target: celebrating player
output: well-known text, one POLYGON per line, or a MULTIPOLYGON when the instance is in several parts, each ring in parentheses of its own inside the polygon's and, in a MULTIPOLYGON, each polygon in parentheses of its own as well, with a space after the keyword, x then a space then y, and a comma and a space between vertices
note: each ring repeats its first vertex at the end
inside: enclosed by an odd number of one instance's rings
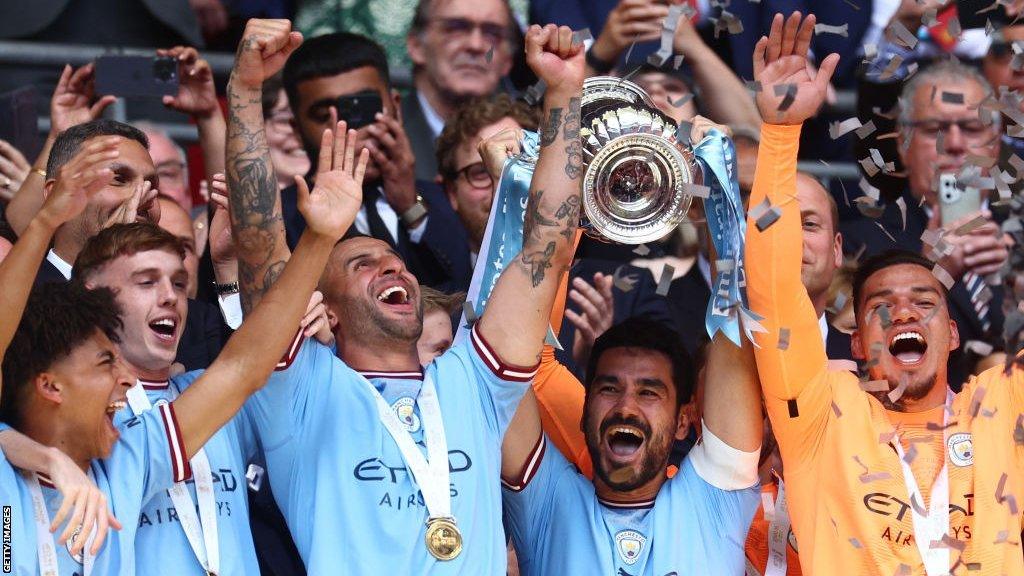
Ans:
MULTIPOLYGON (((320 284, 337 339, 338 353, 310 341, 303 343, 288 368, 275 374, 262 392, 253 397, 253 417, 265 451, 273 490, 310 574, 368 574, 386 567, 401 574, 453 573, 494 575, 506 571, 506 549, 501 525, 500 444, 506 428, 535 370, 560 274, 570 263, 573 233, 578 221, 581 172, 580 103, 584 64, 582 46, 573 43, 571 29, 531 27, 526 39, 526 60, 547 85, 545 112, 555 123, 555 142, 542 151, 533 181, 522 253, 503 273, 470 339, 436 358, 425 370, 419 365, 416 344, 423 325, 417 282, 387 243, 361 236, 337 244, 320 284)), ((229 86, 228 178, 234 228, 239 244, 241 291, 247 306, 259 300, 289 256, 280 217, 280 202, 269 161, 260 106, 260 87, 302 39, 285 20, 249 20, 229 86)), ((319 165, 327 164, 330 151, 325 142, 319 165)))
POLYGON ((784 462, 789 507, 805 573, 894 574, 945 574, 977 569, 984 574, 1024 574, 1019 538, 1022 518, 1017 503, 1024 494, 1024 476, 1015 435, 1024 403, 1024 371, 987 370, 955 396, 946 385, 947 355, 960 344, 955 323, 949 319, 945 287, 932 272, 934 264, 912 253, 891 253, 863 262, 853 285, 857 329, 852 342, 854 355, 867 362, 869 382, 861 382, 849 372, 828 370, 816 314, 800 282, 801 253, 800 205, 794 200, 797 151, 801 124, 818 110, 839 57, 833 53, 822 60, 816 76, 808 65, 807 54, 816 19, 795 13, 786 20, 776 15, 769 37, 760 39, 754 54, 755 76, 762 86, 756 98, 764 123, 751 206, 767 200, 782 216, 762 232, 752 229, 747 242, 748 289, 753 309, 766 317, 756 356, 766 405, 784 462), (788 345, 779 343, 788 333, 788 345))

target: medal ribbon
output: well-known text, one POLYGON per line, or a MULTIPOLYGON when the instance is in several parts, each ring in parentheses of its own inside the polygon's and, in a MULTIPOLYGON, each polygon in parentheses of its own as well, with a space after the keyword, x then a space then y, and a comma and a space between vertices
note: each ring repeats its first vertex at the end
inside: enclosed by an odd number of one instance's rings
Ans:
MULTIPOLYGON (((216 507, 211 468, 205 450, 199 449, 190 461, 199 509, 198 517, 196 511, 196 505, 188 490, 186 482, 178 482, 168 489, 168 493, 176 509, 180 523, 195 556, 206 573, 217 575, 220 570, 219 543, 216 513, 216 507)), ((152 408, 141 381, 127 391, 127 399, 134 414, 140 415, 152 408)), ((176 390, 168 384, 171 395, 176 397, 176 390)))
POLYGON ((752 332, 765 330, 758 322, 762 318, 750 310, 746 290, 744 260, 745 248, 746 218, 740 194, 737 176, 735 147, 731 139, 717 129, 711 129, 701 142, 694 146, 693 151, 703 167, 704 178, 703 183, 710 188, 710 194, 704 201, 705 216, 719 264, 712 285, 712 291, 706 314, 706 329, 712 340, 716 332, 721 331, 738 346, 741 345, 740 334, 741 319, 743 330, 749 339, 753 341, 752 332), (722 262, 731 264, 723 267, 722 262))
MULTIPOLYGON (((911 504, 914 533, 914 538, 926 570, 927 576, 941 576, 949 573, 950 559, 949 547, 944 546, 932 548, 930 543, 940 541, 949 532, 949 486, 948 459, 943 451, 943 466, 931 489, 927 516, 921 514, 913 503, 918 502, 920 507, 924 507, 924 501, 910 465, 906 462, 905 453, 896 434, 890 442, 899 457, 905 484, 911 504)), ((948 390, 943 422, 944 438, 954 394, 948 390)))
POLYGON ((375 400, 380 421, 392 437, 421 492, 428 511, 428 520, 434 518, 447 518, 452 519, 448 453, 445 432, 435 386, 431 376, 426 374, 415 404, 419 406, 427 452, 426 458, 416 445, 407 429, 381 395, 375 386, 360 374, 359 377, 369 389, 375 400))
POLYGON ((791 525, 785 492, 785 486, 781 478, 777 478, 778 492, 774 507, 774 512, 769 524, 768 535, 768 558, 764 576, 785 576, 787 569, 787 554, 788 536, 791 525))
MULTIPOLYGON (((50 533, 49 526, 51 521, 46 506, 37 474, 27 471, 22 471, 29 488, 32 500, 34 521, 36 529, 38 562, 41 576, 59 576, 59 566, 56 553, 56 547, 54 535, 50 533)), ((84 576, 90 576, 94 564, 95 556, 90 552, 96 533, 94 529, 90 535, 82 550, 84 576)), ((92 479, 91 470, 88 476, 92 479)))

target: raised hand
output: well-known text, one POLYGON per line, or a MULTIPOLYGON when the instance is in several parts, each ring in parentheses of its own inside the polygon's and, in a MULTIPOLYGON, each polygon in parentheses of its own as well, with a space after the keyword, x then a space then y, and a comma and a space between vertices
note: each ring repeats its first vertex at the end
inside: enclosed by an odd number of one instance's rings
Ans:
POLYGON ((121 138, 117 136, 104 136, 92 139, 69 161, 60 168, 40 210, 38 216, 55 229, 64 223, 75 218, 83 211, 90 197, 109 183, 114 175, 108 165, 119 156, 118 144, 121 138))
POLYGON ((95 97, 94 86, 94 64, 90 63, 75 70, 69 65, 65 66, 51 99, 50 111, 51 119, 51 135, 56 135, 73 126, 99 118, 104 109, 117 99, 113 96, 104 96, 92 104, 95 97))
POLYGON ((544 81, 549 92, 567 92, 576 97, 581 90, 585 74, 585 62, 582 42, 573 42, 572 30, 565 26, 558 27, 553 24, 549 24, 543 27, 534 24, 527 30, 525 48, 527 63, 540 80, 544 81))
POLYGON ((754 77, 761 87, 756 96, 756 102, 763 121, 774 124, 800 124, 815 114, 826 99, 830 80, 839 60, 839 55, 833 53, 824 58, 816 72, 806 56, 814 33, 815 17, 812 13, 801 22, 801 12, 794 12, 787 20, 779 13, 774 17, 769 36, 761 38, 755 46, 753 58, 754 77))
POLYGON ((697 115, 692 122, 690 137, 690 141, 695 145, 702 141, 709 131, 713 129, 717 129, 728 137, 732 137, 732 130, 726 125, 716 123, 703 116, 697 115))
POLYGON ((362 204, 362 182, 369 156, 368 150, 362 148, 357 163, 354 157, 356 130, 346 130, 346 122, 337 122, 336 131, 325 130, 322 136, 315 187, 311 194, 303 177, 296 175, 298 208, 307 221, 307 227, 318 234, 339 240, 350 227, 362 204))
POLYGON ((488 172, 496 183, 500 177, 506 161, 520 153, 520 143, 523 137, 523 130, 516 128, 506 128, 481 141, 478 145, 478 151, 488 172))
POLYGON ((300 327, 303 331, 303 336, 309 338, 313 338, 322 344, 329 347, 335 345, 335 340, 323 301, 323 294, 318 291, 314 291, 310 299, 305 315, 300 322, 300 327))
POLYGON ((580 366, 587 365, 590 353, 597 338, 611 327, 614 321, 613 276, 597 272, 593 278, 593 286, 581 278, 573 278, 571 289, 568 296, 581 310, 579 314, 569 308, 565 308, 565 316, 577 329, 574 340, 572 353, 574 361, 580 366))
POLYGON ((174 58, 178 63, 179 90, 176 96, 167 95, 163 97, 163 104, 173 109, 197 117, 204 118, 220 112, 213 80, 212 70, 208 62, 200 57, 199 53, 194 47, 176 46, 170 49, 157 49, 157 56, 174 58))
POLYGON ((264 81, 279 71, 289 56, 302 42, 301 32, 292 31, 290 21, 285 19, 253 19, 248 21, 237 51, 234 68, 231 77, 233 81, 254 89, 261 88, 264 81))
POLYGON ((372 137, 363 141, 365 146, 380 172, 383 195, 387 201, 398 214, 402 214, 414 205, 416 201, 415 174, 415 157, 403 126, 398 120, 384 112, 377 114, 376 122, 366 127, 367 133, 372 137))
POLYGON ((119 531, 123 527, 109 508, 106 497, 89 477, 67 456, 53 448, 49 472, 49 476, 62 496, 61 506, 52 521, 49 529, 52 534, 67 520, 67 524, 58 540, 60 544, 65 544, 77 529, 81 529, 69 551, 73 556, 82 551, 91 533, 96 530, 90 553, 95 554, 101 549, 110 526, 119 531))
POLYGON ((104 228, 117 224, 127 224, 139 221, 147 221, 155 224, 159 223, 160 215, 159 201, 157 201, 158 189, 152 187, 151 182, 147 180, 139 183, 130 195, 126 198, 121 203, 107 219, 104 224, 104 228))
POLYGON ((668 6, 648 0, 621 0, 618 4, 608 15, 606 22, 592 48, 599 59, 613 63, 633 42, 644 42, 659 39, 663 22, 668 14, 668 6))
POLYGON ((0 138, 0 200, 9 201, 21 187, 28 175, 31 167, 24 155, 16 148, 0 138))

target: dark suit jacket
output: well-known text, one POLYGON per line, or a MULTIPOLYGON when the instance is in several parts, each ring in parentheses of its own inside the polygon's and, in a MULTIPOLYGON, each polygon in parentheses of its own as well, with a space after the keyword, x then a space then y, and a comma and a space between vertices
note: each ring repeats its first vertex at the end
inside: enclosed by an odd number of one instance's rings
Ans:
MULTIPOLYGON (((888 203, 882 216, 877 219, 861 218, 840 224, 844 240, 844 250, 849 254, 855 254, 863 248, 865 257, 896 248, 920 253, 922 248, 921 234, 926 230, 928 219, 925 212, 911 196, 908 191, 902 195, 907 206, 907 222, 904 230, 899 209, 894 202, 888 203), (879 222, 886 231, 879 230, 879 222)), ((969 355, 963 353, 963 344, 970 340, 979 340, 998 343, 998 335, 1002 333, 1003 317, 1001 306, 1003 292, 1001 287, 991 287, 993 296, 989 304, 990 331, 986 333, 983 329, 964 283, 958 278, 948 296, 949 316, 956 321, 960 337, 961 347, 949 356, 949 383, 957 391, 971 372, 969 355)))
POLYGON ((401 102, 401 108, 403 127, 410 142, 415 158, 415 173, 417 180, 432 182, 438 173, 438 168, 436 156, 435 138, 422 109, 415 89, 411 89, 401 102))
MULTIPOLYGON (((570 279, 579 277, 592 284, 594 273, 614 274, 621 266, 620 276, 635 276, 637 281, 634 287, 627 292, 613 286, 614 318, 613 323, 616 324, 633 317, 642 317, 661 322, 670 327, 674 327, 672 316, 666 298, 655 293, 657 286, 649 271, 620 261, 600 260, 585 258, 577 261, 570 270, 570 279)), ((576 365, 572 358, 572 346, 575 336, 575 326, 564 318, 559 333, 559 340, 565 350, 556 351, 556 357, 582 380, 582 376, 586 367, 576 365)), ((571 309, 578 310, 571 300, 566 305, 571 309)))
MULTIPOLYGON (((468 245, 464 229, 437 183, 417 181, 417 189, 428 206, 429 214, 424 233, 419 243, 412 243, 408 238, 408 233, 403 223, 399 220, 399 233, 403 236, 399 243, 399 251, 407 267, 416 277, 419 282, 446 292, 467 290, 471 276, 468 245)), ((288 246, 293 250, 305 228, 305 221, 297 207, 296 188, 292 186, 281 191, 282 209, 288 246)))
POLYGON ((684 276, 672 281, 667 297, 676 328, 682 337, 683 343, 689 353, 695 357, 701 343, 707 339, 705 321, 707 307, 711 296, 710 289, 700 271, 699 267, 696 262, 684 276))
MULTIPOLYGON (((187 371, 207 368, 216 358, 232 333, 224 321, 218 305, 189 299, 187 317, 175 360, 183 365, 187 371)), ((34 283, 37 286, 47 283, 62 283, 67 281, 54 265, 44 259, 34 283)))
POLYGON ((829 359, 836 360, 853 360, 850 343, 851 339, 849 335, 842 332, 837 329, 830 323, 828 325, 828 333, 826 343, 826 354, 829 359))

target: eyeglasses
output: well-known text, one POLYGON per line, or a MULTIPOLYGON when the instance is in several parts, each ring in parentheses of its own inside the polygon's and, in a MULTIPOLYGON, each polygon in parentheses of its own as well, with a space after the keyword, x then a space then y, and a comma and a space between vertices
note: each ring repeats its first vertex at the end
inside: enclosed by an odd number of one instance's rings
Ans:
POLYGON ((492 45, 499 45, 509 39, 510 34, 507 26, 491 22, 477 22, 463 18, 440 18, 434 20, 443 35, 447 36, 453 40, 462 40, 468 38, 475 30, 479 29, 486 42, 492 45))
POLYGON ((456 181, 460 177, 464 177, 469 184, 475 188, 480 189, 491 188, 493 185, 493 180, 486 168, 483 162, 477 162, 466 166, 456 171, 455 176, 456 181))
POLYGON ((916 133, 931 138, 937 138, 940 133, 947 135, 950 133, 951 128, 955 125, 967 139, 980 139, 990 134, 992 124, 987 124, 976 118, 968 118, 970 119, 952 120, 947 120, 927 119, 907 122, 903 124, 913 127, 916 133))
POLYGON ((173 162, 165 162, 156 166, 156 172, 161 182, 165 182, 170 181, 175 182, 179 182, 183 181, 185 165, 181 162, 173 162))

